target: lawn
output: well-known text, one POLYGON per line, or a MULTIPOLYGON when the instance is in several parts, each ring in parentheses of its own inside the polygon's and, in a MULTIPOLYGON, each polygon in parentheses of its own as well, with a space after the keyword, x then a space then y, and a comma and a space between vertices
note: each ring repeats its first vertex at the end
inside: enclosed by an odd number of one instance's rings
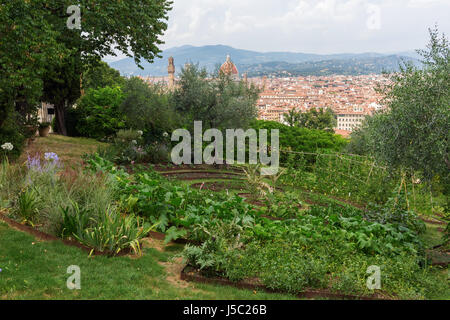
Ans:
POLYGON ((44 138, 40 137, 36 137, 36 139, 27 149, 23 154, 20 159, 21 162, 25 162, 28 155, 34 156, 37 153, 44 154, 42 153, 52 152, 56 153, 66 166, 75 166, 81 164, 81 157, 83 154, 95 152, 100 147, 105 147, 107 143, 102 143, 92 139, 67 137, 54 134, 50 134, 49 136, 44 138))
POLYGON ((187 283, 179 280, 179 272, 182 265, 179 259, 173 258, 183 248, 176 245, 164 246, 161 242, 154 240, 145 241, 143 256, 139 258, 131 256, 110 258, 99 256, 89 258, 87 253, 77 248, 69 247, 58 241, 54 242, 39 241, 27 234, 13 229, 4 224, 0 223, 0 285, 0 299, 7 299, 187 299, 294 299, 294 296, 254 292, 227 287, 187 283), (70 275, 65 272, 70 265, 78 265, 81 270, 81 290, 68 290, 66 284, 67 279, 70 275))

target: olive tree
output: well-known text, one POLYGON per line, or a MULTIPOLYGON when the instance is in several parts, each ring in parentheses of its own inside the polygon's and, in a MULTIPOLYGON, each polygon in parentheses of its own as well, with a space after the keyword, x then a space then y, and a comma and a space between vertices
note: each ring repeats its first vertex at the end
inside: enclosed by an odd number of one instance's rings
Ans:
POLYGON ((203 129, 215 128, 219 129, 236 128, 247 128, 252 120, 256 118, 257 114, 256 104, 258 97, 259 89, 253 85, 249 85, 244 81, 234 81, 228 76, 222 73, 208 74, 205 69, 201 69, 194 64, 182 70, 178 87, 174 93, 171 101, 174 107, 183 117, 186 128, 192 129, 194 121, 203 121, 203 129))
POLYGON ((450 55, 448 38, 444 35, 440 35, 437 28, 430 29, 430 41, 426 50, 417 51, 422 57, 422 68, 407 64, 402 65, 399 73, 390 74, 390 84, 379 90, 384 94, 384 102, 387 106, 386 110, 368 118, 363 127, 352 135, 351 147, 358 152, 370 154, 393 168, 407 168, 421 173, 427 181, 437 177, 449 194, 449 181, 450 164, 449 151, 450 131, 450 55))

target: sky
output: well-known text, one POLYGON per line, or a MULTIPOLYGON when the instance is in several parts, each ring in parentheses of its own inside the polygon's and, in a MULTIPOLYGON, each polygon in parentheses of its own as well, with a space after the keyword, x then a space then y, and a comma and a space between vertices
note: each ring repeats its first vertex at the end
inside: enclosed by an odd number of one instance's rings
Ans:
POLYGON ((440 31, 450 35, 450 0, 174 0, 173 9, 169 15, 168 29, 162 39, 166 43, 160 47, 163 49, 185 45, 199 46, 221 44, 243 49, 266 52, 271 51, 286 51, 323 54, 372 52, 387 53, 409 51, 425 47, 428 40, 428 28, 438 24, 440 31))

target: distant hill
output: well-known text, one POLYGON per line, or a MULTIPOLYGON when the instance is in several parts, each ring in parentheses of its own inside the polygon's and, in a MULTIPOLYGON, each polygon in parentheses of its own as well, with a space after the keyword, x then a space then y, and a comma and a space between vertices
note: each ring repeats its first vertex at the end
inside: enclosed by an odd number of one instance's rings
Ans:
POLYGON ((229 54, 241 73, 247 72, 251 76, 274 75, 285 75, 289 73, 293 75, 326 75, 333 74, 356 75, 372 73, 379 73, 385 70, 396 70, 401 59, 411 60, 417 63, 413 53, 409 52, 401 55, 388 55, 373 53, 352 54, 350 53, 325 55, 285 52, 260 52, 236 49, 228 46, 216 45, 198 47, 186 45, 165 50, 162 54, 163 59, 155 59, 154 63, 150 64, 146 62, 141 63, 145 70, 138 68, 132 58, 126 58, 109 64, 110 66, 118 70, 124 75, 159 76, 167 76, 167 60, 170 56, 174 57, 177 73, 187 63, 197 63, 202 67, 206 67, 209 72, 213 72, 217 66, 223 63, 229 54))
POLYGON ((344 75, 354 75, 377 74, 384 72, 398 71, 400 63, 405 60, 412 60, 409 58, 402 57, 395 55, 381 57, 367 57, 353 58, 334 60, 312 61, 300 63, 272 62, 243 66, 249 77, 262 76, 267 75, 279 77, 286 76, 306 76, 310 75, 317 76, 326 76, 335 74, 344 75))

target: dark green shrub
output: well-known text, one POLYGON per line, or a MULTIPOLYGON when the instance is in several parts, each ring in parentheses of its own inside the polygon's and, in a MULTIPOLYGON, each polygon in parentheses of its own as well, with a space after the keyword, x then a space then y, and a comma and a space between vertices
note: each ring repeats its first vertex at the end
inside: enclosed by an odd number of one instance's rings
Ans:
POLYGON ((145 160, 151 163, 157 164, 160 163, 166 163, 170 161, 170 151, 169 146, 163 143, 154 143, 150 145, 148 145, 145 149, 146 155, 144 156, 145 160))
POLYGON ((85 96, 81 97, 78 102, 76 109, 76 119, 77 117, 76 129, 81 136, 97 139, 106 139, 113 136, 118 130, 125 128, 125 123, 122 115, 118 109, 123 100, 123 95, 120 88, 105 87, 105 88, 95 90, 93 89, 88 91, 85 96))
POLYGON ((145 145, 149 145, 155 142, 164 141, 164 132, 170 132, 180 127, 179 120, 180 116, 175 112, 173 107, 169 104, 170 94, 160 85, 149 85, 137 77, 134 77, 126 81, 123 91, 125 97, 120 107, 120 113, 124 115, 127 127, 143 131, 143 139, 145 145))
MULTIPOLYGON (((271 132, 270 130, 278 129, 280 137, 280 147, 282 151, 302 152, 311 153, 321 153, 340 152, 346 145, 348 141, 340 136, 332 133, 321 130, 309 129, 296 127, 292 127, 273 121, 264 121, 258 120, 251 123, 251 128, 257 130, 264 129, 268 130, 268 143, 270 143, 271 132)), ((306 160, 300 158, 305 158, 310 163, 315 161, 314 156, 304 155, 295 155, 295 154, 290 157, 293 162, 306 160)), ((280 161, 283 163, 287 163, 289 158, 289 154, 281 152, 280 157, 280 161)))
POLYGON ((15 160, 21 155, 22 151, 25 146, 25 136, 23 132, 23 128, 18 125, 17 118, 13 113, 11 116, 6 119, 0 127, 0 146, 6 143, 10 143, 13 145, 13 149, 9 151, 4 150, 0 148, 0 161, 3 161, 6 155, 10 160, 15 160))

